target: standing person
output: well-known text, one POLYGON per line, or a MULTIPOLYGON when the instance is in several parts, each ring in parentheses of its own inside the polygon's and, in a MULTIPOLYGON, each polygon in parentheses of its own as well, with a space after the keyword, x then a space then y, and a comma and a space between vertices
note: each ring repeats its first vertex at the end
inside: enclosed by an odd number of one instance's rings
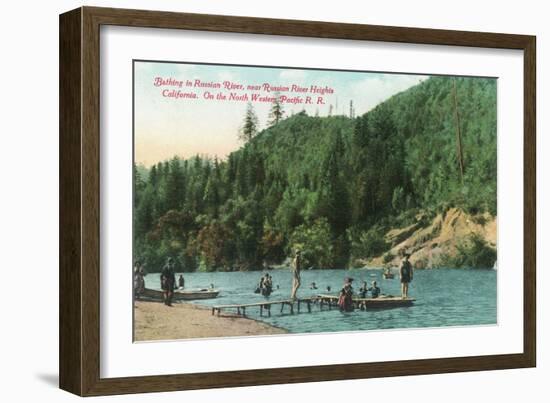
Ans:
POLYGON ((260 284, 260 291, 263 296, 267 297, 271 294, 272 290, 272 281, 270 276, 267 272, 262 278, 260 284))
POLYGON ((353 291, 352 284, 353 278, 346 278, 344 285, 340 292, 338 304, 341 311, 344 312, 349 312, 353 311, 353 291))
POLYGON ((268 273, 266 273, 266 278, 264 281, 264 287, 266 291, 265 291, 264 295, 269 296, 271 293, 273 289, 273 284, 271 275, 268 273))
POLYGON ((255 293, 262 293, 262 291, 264 287, 265 278, 263 275, 260 279, 259 283, 255 291, 255 293))
POLYGON ((404 259, 401 266, 400 271, 401 288, 402 294, 402 298, 408 298, 409 283, 413 280, 413 269, 411 264, 409 260, 410 254, 405 252, 404 259))
POLYGON ((145 277, 145 270, 143 266, 140 262, 136 262, 136 264, 134 270, 134 295, 137 300, 144 291, 145 287, 144 275, 145 277))
POLYGON ((184 289, 185 284, 185 280, 183 276, 184 275, 180 275, 178 281, 178 287, 182 289, 184 289))
POLYGON ((161 287, 163 291, 164 304, 168 306, 172 306, 172 301, 173 293, 175 286, 175 282, 174 261, 170 256, 167 260, 167 262, 163 268, 160 278, 161 282, 161 287))
POLYGON ((301 252, 300 250, 297 250, 295 256, 293 263, 293 281, 291 295, 291 300, 295 300, 297 296, 297 291, 299 288, 301 284, 301 280, 300 273, 302 263, 301 252))

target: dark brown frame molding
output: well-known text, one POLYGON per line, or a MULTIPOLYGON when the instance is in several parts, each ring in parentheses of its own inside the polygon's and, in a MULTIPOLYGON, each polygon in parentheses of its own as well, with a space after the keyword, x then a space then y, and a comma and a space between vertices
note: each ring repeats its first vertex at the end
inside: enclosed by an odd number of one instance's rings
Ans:
POLYGON ((59 346, 60 388, 84 396, 289 383, 487 370, 534 367, 536 363, 536 146, 536 40, 535 36, 320 22, 102 8, 84 7, 60 15, 60 289, 59 296, 60 342, 59 346), (99 254, 100 236, 99 225, 100 221, 99 202, 100 182, 99 115, 100 25, 110 25, 327 38, 524 50, 524 353, 499 355, 301 367, 118 378, 100 378, 99 254))

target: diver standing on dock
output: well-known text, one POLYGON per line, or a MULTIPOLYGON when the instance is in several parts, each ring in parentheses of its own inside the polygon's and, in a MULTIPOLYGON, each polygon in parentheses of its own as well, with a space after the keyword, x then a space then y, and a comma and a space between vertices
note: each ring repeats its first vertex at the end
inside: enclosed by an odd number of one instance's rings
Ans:
POLYGON ((401 266, 400 271, 402 298, 408 298, 409 283, 413 280, 413 269, 411 264, 409 260, 410 254, 405 252, 404 259, 401 266))
POLYGON ((293 262, 293 279, 291 295, 291 300, 295 300, 297 296, 297 291, 299 288, 301 284, 301 280, 300 273, 302 263, 301 252, 300 250, 297 250, 293 262))

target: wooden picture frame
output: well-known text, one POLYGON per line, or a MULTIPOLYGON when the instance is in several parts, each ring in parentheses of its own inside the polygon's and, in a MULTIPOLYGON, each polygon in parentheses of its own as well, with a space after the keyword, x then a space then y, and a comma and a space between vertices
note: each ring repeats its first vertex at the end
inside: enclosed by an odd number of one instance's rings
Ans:
POLYGON ((60 321, 60 388, 78 395, 86 396, 290 383, 502 369, 532 367, 536 365, 536 222, 535 218, 536 188, 535 131, 536 93, 536 41, 534 36, 320 22, 287 20, 87 7, 81 7, 60 16, 60 321), (523 353, 498 355, 318 366, 116 378, 100 378, 100 311, 99 302, 100 280, 99 273, 100 223, 99 119, 100 29, 102 25, 213 31, 223 33, 242 33, 392 42, 522 50, 524 54, 524 168, 524 265, 523 269, 524 289, 523 353))

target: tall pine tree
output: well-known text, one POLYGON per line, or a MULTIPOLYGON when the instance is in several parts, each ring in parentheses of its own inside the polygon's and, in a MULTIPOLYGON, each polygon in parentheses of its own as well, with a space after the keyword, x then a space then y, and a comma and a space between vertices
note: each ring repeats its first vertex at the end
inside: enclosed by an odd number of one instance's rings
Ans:
POLYGON ((247 107, 244 120, 243 125, 239 134, 239 139, 246 143, 250 141, 257 134, 258 130, 258 119, 256 115, 253 107, 250 101, 247 105, 247 107))
POLYGON ((272 126, 278 124, 282 118, 284 114, 284 111, 282 105, 280 101, 280 95, 279 93, 275 93, 274 101, 273 101, 269 115, 269 125, 272 126))

